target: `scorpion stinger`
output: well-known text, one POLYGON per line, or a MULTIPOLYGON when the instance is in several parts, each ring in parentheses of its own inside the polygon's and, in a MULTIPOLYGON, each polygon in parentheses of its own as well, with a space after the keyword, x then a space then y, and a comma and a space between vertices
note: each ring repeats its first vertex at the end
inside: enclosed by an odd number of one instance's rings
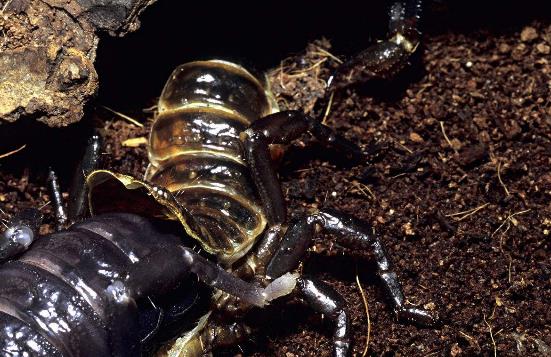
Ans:
POLYGON ((422 0, 407 0, 403 1, 396 1, 391 5, 389 13, 389 30, 387 39, 377 43, 369 47, 341 65, 331 79, 329 87, 330 91, 344 87, 351 84, 365 82, 374 79, 389 79, 409 64, 409 59, 419 46, 421 34, 418 28, 422 10, 422 0))

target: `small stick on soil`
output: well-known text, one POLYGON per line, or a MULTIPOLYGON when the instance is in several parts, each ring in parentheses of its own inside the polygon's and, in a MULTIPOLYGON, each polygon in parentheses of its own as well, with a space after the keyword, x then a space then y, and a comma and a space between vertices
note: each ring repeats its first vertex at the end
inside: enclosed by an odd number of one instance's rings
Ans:
POLYGON ((326 124, 326 121, 328 116, 330 112, 333 101, 334 96, 334 92, 332 92, 330 96, 329 101, 326 108, 322 121, 322 124, 326 124))
POLYGON ((486 203, 482 205, 472 209, 460 212, 449 214, 444 217, 452 217, 462 215, 464 215, 454 220, 458 221, 461 221, 470 216, 489 205, 489 203, 486 203))
POLYGON ((500 173, 501 163, 499 160, 497 167, 497 176, 499 181, 505 192, 507 196, 510 196, 510 193, 508 189, 504 183, 502 179, 500 173))
POLYGON ((512 272, 511 274, 512 266, 512 259, 511 255, 508 255, 509 260, 508 267, 508 283, 510 284, 512 280, 512 272))
POLYGON ((317 68, 318 67, 327 60, 327 58, 323 58, 309 67, 304 69, 303 69, 287 74, 288 77, 291 78, 307 76, 307 72, 309 72, 317 68))
POLYGON ((23 145, 17 149, 11 151, 0 155, 0 159, 10 156, 22 150, 26 147, 26 144, 23 145))
POLYGON ((497 349, 495 341, 493 334, 491 325, 487 322, 486 317, 487 316, 483 315, 483 319, 486 325, 488 326, 491 339, 494 351, 494 357, 497 357, 497 349))
POLYGON ((473 337, 461 331, 458 331, 459 333, 460 334, 469 340, 474 341, 476 341, 473 337))
POLYGON ((449 146, 453 149, 456 154, 458 154, 458 152, 452 144, 446 133, 444 126, 444 122, 443 121, 439 121, 439 122, 441 129, 443 135, 445 139, 449 146))
POLYGON ((371 327, 370 317, 369 312, 368 305, 364 290, 363 289, 359 280, 359 277, 357 273, 356 275, 356 282, 360 291, 363 302, 365 309, 367 321, 368 326, 367 327, 366 344, 363 352, 362 353, 362 357, 365 357, 368 351, 370 339, 371 327))
POLYGON ((321 53, 321 54, 331 58, 332 59, 339 64, 341 64, 344 62, 337 57, 328 51, 320 47, 316 46, 317 52, 321 53))
POLYGON ((100 106, 103 107, 103 108, 119 116, 124 119, 141 128, 145 127, 144 126, 143 124, 132 118, 122 113, 116 111, 106 106, 102 105, 100 106))
POLYGON ((405 150, 410 154, 413 154, 413 151, 400 142, 398 139, 394 138, 393 139, 399 146, 405 150))
POLYGON ((360 183, 354 180, 354 181, 351 182, 353 186, 357 188, 359 192, 360 192, 366 197, 371 197, 375 202, 376 198, 376 197, 372 190, 366 185, 362 183, 360 183), (367 190, 367 194, 366 192, 367 190))
POLYGON ((532 210, 530 209, 525 209, 527 210, 519 211, 509 215, 497 229, 492 233, 491 237, 493 237, 507 222, 511 221, 511 219, 517 215, 525 214, 526 213, 532 210))
POLYGON ((4 13, 4 12, 8 6, 12 1, 13 0, 8 0, 4 5, 0 11, 0 15, 3 15, 4 13))

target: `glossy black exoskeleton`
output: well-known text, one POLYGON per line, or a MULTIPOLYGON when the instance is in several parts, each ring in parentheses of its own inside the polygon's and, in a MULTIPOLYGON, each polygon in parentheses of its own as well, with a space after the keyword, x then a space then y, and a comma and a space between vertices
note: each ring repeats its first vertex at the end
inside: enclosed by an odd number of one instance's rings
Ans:
POLYGON ((0 349, 6 356, 139 356, 146 352, 158 333, 165 333, 176 325, 179 332, 188 325, 191 330, 207 311, 209 299, 204 299, 205 289, 198 285, 194 274, 204 283, 238 297, 250 304, 262 306, 271 299, 272 292, 234 277, 215 264, 198 255, 183 244, 182 237, 163 231, 162 226, 135 214, 117 213, 102 215, 75 223, 68 229, 36 239, 40 213, 36 210, 28 209, 15 216, 2 236, 1 244, 3 261, 20 253, 17 259, 5 262, 0 269, 0 349))

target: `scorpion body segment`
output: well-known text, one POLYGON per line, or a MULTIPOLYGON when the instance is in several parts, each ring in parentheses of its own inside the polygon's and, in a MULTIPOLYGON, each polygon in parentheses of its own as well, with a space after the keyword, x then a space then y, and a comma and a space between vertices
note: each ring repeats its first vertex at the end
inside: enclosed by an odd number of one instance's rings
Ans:
POLYGON ((278 109, 266 85, 242 67, 225 61, 212 60, 187 63, 176 68, 165 86, 160 98, 158 107, 159 113, 151 129, 149 156, 151 164, 146 174, 146 180, 165 188, 172 192, 181 205, 187 208, 198 224, 207 229, 208 235, 204 244, 230 262, 245 254, 266 225, 266 219, 257 201, 243 155, 240 134, 256 120, 278 109))
POLYGON ((140 354, 140 334, 138 301, 146 294, 160 294, 172 290, 175 281, 182 281, 188 272, 185 264, 163 264, 163 261, 177 262, 183 259, 176 248, 182 243, 178 236, 157 232, 150 222, 138 216, 127 214, 113 214, 94 218, 72 226, 69 230, 42 237, 19 259, 5 263, 0 269, 2 277, 0 284, 0 345, 3 352, 9 351, 11 356, 37 355, 46 356, 135 356, 140 354), (145 260, 149 263, 149 270, 138 269, 145 260), (153 256, 160 261, 150 261, 153 256))
POLYGON ((73 225, 69 229, 41 237, 33 243, 32 247, 18 258, 0 266, 0 350, 12 356, 140 356, 151 348, 156 337, 169 338, 176 332, 193 329, 197 322, 207 312, 208 305, 200 303, 200 296, 207 292, 190 273, 195 274, 205 283, 238 296, 249 303, 262 305, 270 299, 262 289, 234 277, 215 264, 204 259, 183 245, 181 237, 164 232, 151 221, 137 215, 124 213, 114 213, 95 217, 73 225))

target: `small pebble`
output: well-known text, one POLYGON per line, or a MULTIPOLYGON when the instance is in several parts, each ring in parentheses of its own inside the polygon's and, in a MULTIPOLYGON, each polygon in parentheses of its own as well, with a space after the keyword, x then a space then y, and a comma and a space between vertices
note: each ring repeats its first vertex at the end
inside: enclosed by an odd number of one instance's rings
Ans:
POLYGON ((537 38, 538 36, 538 34, 535 28, 531 27, 525 27, 522 31, 520 36, 522 42, 529 42, 537 38))
POLYGON ((409 139, 414 142, 419 143, 423 143, 424 141, 424 140, 419 134, 415 132, 411 132, 409 136, 409 139))
POLYGON ((544 43, 540 43, 536 45, 536 47, 537 51, 542 54, 549 54, 551 51, 551 47, 544 43))
POLYGON ((415 232, 412 226, 411 222, 406 222, 402 227, 404 231, 404 232, 407 236, 411 236, 415 235, 415 232))
POLYGON ((509 44, 503 43, 499 45, 499 52, 504 54, 509 52, 510 50, 510 46, 508 45, 509 44))

